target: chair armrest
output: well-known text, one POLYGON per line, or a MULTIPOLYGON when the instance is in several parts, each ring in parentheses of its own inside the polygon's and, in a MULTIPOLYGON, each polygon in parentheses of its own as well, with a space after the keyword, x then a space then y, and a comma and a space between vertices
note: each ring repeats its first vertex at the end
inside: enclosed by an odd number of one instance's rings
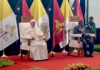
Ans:
POLYGON ((95 34, 93 34, 89 33, 89 36, 91 37, 92 43, 93 41, 93 37, 95 37, 95 34))
POLYGON ((31 41, 32 37, 30 36, 20 36, 21 39, 27 39, 28 40, 27 45, 30 46, 31 45, 31 41))
POLYGON ((32 37, 30 36, 20 36, 20 38, 25 39, 32 39, 32 37))
POLYGON ((82 34, 70 34, 71 37, 82 37, 82 34))
POLYGON ((91 34, 90 32, 89 36, 94 37, 95 37, 95 34, 91 34))

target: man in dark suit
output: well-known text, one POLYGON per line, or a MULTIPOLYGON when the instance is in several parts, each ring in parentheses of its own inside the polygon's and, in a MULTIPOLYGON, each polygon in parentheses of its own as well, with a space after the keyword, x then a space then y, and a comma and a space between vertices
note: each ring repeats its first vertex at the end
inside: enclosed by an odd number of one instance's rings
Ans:
MULTIPOLYGON (((92 41, 93 40, 91 40, 89 35, 86 35, 87 32, 85 26, 84 28, 84 24, 82 20, 79 20, 78 24, 79 25, 75 27, 74 30, 74 34, 82 34, 81 41, 83 44, 84 52, 84 56, 89 57, 93 57, 93 54, 92 56, 93 53, 93 49, 94 45, 92 41), (87 53, 87 43, 89 46, 89 56, 87 53)), ((76 37, 76 39, 77 39, 77 38, 76 37)))

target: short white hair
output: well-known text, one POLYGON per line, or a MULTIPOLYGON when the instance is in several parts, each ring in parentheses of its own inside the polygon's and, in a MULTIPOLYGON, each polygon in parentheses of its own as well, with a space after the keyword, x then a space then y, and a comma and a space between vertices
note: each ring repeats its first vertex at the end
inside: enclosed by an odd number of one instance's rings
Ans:
POLYGON ((35 22, 36 21, 32 19, 30 22, 31 24, 31 22, 35 22))

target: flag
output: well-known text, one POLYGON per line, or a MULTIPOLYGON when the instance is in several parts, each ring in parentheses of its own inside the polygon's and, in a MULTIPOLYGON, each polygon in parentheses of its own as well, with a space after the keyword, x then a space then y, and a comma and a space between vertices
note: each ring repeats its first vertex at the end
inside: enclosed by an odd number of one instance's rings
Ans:
POLYGON ((14 10, 15 16, 16 14, 17 23, 18 25, 21 21, 21 16, 31 16, 31 14, 29 10, 28 6, 26 2, 26 0, 18 0, 18 2, 14 10))
POLYGON ((64 29, 63 28, 59 28, 59 26, 64 26, 64 19, 59 7, 58 2, 57 4, 57 0, 54 0, 54 1, 53 5, 54 3, 53 8, 54 6, 53 10, 54 8, 53 13, 53 31, 54 29, 53 36, 53 47, 58 44, 62 41, 64 40, 64 29))
MULTIPOLYGON (((18 2, 14 10, 14 12, 16 16, 17 23, 18 29, 18 34, 20 38, 19 29, 19 24, 21 21, 21 16, 31 16, 31 14, 29 10, 28 6, 26 2, 26 0, 18 0, 18 2)), ((16 45, 19 50, 20 43, 20 39, 16 41, 16 45)))
POLYGON ((16 17, 10 6, 8 2, 8 0, 0 0, 0 50, 3 50, 4 49, 13 43, 17 40, 19 39, 18 34, 17 26, 16 17))
POLYGON ((30 11, 26 2, 26 0, 21 0, 23 1, 22 4, 22 16, 31 16, 31 15, 30 11))
POLYGON ((32 14, 33 18, 36 22, 38 27, 41 29, 43 33, 47 34, 47 40, 51 39, 50 38, 50 34, 49 23, 49 18, 43 5, 41 1, 42 0, 34 0, 30 8, 31 16, 32 14))
POLYGON ((46 9, 47 13, 49 17, 50 30, 50 38, 47 42, 47 46, 48 44, 49 48, 52 48, 53 38, 53 0, 50 0, 50 1, 46 9))
POLYGON ((80 19, 83 20, 85 19, 83 19, 83 15, 80 5, 79 0, 74 0, 74 2, 72 6, 72 11, 74 16, 80 16, 80 19))
POLYGON ((68 33, 65 31, 68 30, 68 23, 71 15, 72 17, 73 15, 73 14, 70 6, 68 0, 63 0, 61 7, 61 11, 63 15, 64 19, 65 32, 64 33, 64 41, 61 42, 60 45, 61 48, 65 47, 68 43, 69 41, 68 37, 68 33))
POLYGON ((47 43, 48 45, 51 46, 51 49, 54 49, 55 45, 58 47, 57 44, 59 44, 61 40, 62 41, 63 40, 63 29, 62 28, 59 28, 59 26, 63 26, 64 19, 61 13, 59 6, 58 6, 57 0, 50 0, 50 1, 47 7, 47 8, 46 10, 48 15, 49 15, 49 19, 50 21, 49 22, 50 22, 50 35, 51 35, 51 37, 47 43), (58 33, 56 32, 58 30, 59 31, 59 34, 58 35, 55 35, 55 33, 58 33), (58 25, 58 27, 56 28, 56 24, 58 22, 61 22, 57 24, 58 25), (56 11, 55 8, 57 8, 56 11), (59 30, 62 29, 62 31, 59 30), (62 35, 60 36, 61 33, 62 35), (61 23, 62 25, 60 25, 61 23), (60 39, 62 39, 60 40, 60 39), (55 5, 55 6, 54 6, 55 5), (59 36, 60 36, 60 37, 59 36), (62 36, 62 37, 61 37, 62 36), (57 38, 57 39, 56 39, 57 38))

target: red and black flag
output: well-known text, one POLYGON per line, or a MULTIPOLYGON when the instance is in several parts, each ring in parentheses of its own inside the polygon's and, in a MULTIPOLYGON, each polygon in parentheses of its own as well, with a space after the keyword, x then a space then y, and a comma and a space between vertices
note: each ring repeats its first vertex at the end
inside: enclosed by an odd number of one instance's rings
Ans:
POLYGON ((80 5, 79 0, 74 0, 74 2, 72 6, 72 11, 74 16, 80 16, 80 19, 83 20, 85 19, 83 19, 83 15, 80 5))

